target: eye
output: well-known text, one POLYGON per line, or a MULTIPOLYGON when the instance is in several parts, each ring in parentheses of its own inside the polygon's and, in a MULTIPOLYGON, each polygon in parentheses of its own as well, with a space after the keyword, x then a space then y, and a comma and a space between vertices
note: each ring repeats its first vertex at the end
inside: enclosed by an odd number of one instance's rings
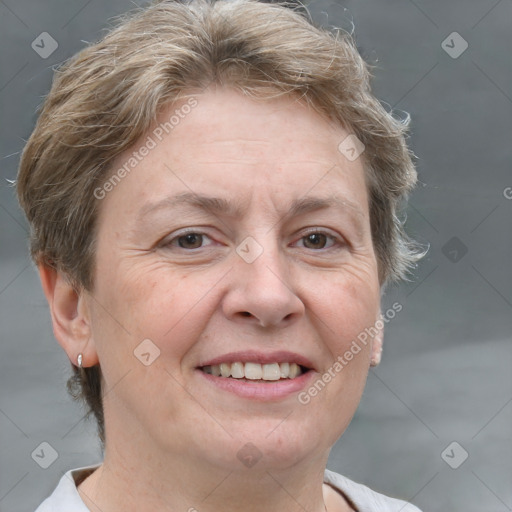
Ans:
POLYGON ((162 244, 163 248, 164 247, 188 249, 197 249, 203 247, 202 243, 205 238, 210 239, 207 235, 201 232, 194 231, 190 231, 177 235, 172 238, 164 240, 162 244))
POLYGON ((338 237, 334 236, 322 231, 311 231, 302 237, 300 240, 304 241, 304 246, 309 249, 327 249, 332 248, 336 243, 341 246, 342 242, 338 237), (334 243, 328 247, 324 247, 326 243, 330 238, 334 243))

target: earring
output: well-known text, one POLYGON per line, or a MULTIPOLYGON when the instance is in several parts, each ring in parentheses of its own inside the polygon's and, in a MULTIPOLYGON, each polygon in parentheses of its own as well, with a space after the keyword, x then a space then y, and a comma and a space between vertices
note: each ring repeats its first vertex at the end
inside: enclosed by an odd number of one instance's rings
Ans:
POLYGON ((77 358, 77 363, 79 368, 82 369, 82 362, 83 358, 82 353, 80 353, 77 358))

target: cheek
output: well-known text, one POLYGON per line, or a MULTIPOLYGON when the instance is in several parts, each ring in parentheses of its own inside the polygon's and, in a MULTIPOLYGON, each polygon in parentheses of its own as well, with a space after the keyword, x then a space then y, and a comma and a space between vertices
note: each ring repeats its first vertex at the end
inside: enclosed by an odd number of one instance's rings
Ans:
POLYGON ((98 296, 103 297, 103 303, 111 312, 124 321, 123 326, 127 331, 139 334, 145 334, 141 331, 150 325, 157 327, 156 318, 169 322, 171 318, 177 316, 184 307, 186 277, 170 271, 161 265, 152 263, 144 264, 139 264, 132 258, 126 258, 114 265, 115 271, 110 273, 110 278, 101 283, 98 289, 98 296))
POLYGON ((128 267, 124 273, 121 268, 117 285, 108 292, 110 301, 113 305, 120 323, 122 321, 124 329, 117 328, 117 332, 132 351, 142 340, 149 339, 158 347, 162 356, 160 363, 165 360, 167 364, 178 364, 182 357, 201 334, 211 316, 212 298, 206 291, 214 287, 219 275, 211 276, 198 272, 192 273, 188 270, 171 270, 164 265, 156 263, 134 269, 128 267))
POLYGON ((359 266, 357 271, 343 273, 330 280, 328 285, 317 296, 319 300, 323 296, 323 304, 315 313, 322 315, 319 329, 324 333, 324 342, 330 356, 323 373, 329 379, 328 390, 325 396, 326 403, 335 408, 339 417, 339 422, 346 427, 348 423, 347 417, 355 412, 364 388, 369 368, 372 340, 368 333, 375 323, 380 303, 380 291, 376 271, 361 272, 359 266))
POLYGON ((145 389, 144 396, 160 395, 167 386, 177 385, 171 375, 181 381, 179 368, 184 356, 200 335, 209 316, 207 301, 200 300, 205 288, 198 283, 199 276, 180 277, 177 273, 144 271, 123 270, 120 266, 116 277, 108 282, 109 286, 99 286, 94 302, 93 333, 107 389, 117 389, 113 396, 124 396, 123 401, 139 401, 140 391, 145 389), (145 366, 143 354, 149 353, 149 365, 145 366), (124 383, 118 387, 119 382, 124 383))
POLYGON ((373 325, 376 321, 380 303, 380 289, 378 281, 376 267, 370 266, 366 268, 359 266, 328 276, 323 282, 323 286, 317 287, 313 302, 317 304, 315 313, 320 314, 328 333, 327 338, 332 340, 332 344, 339 350, 341 350, 367 328, 373 325))
POLYGON ((332 284, 330 288, 330 293, 326 294, 328 302, 326 309, 329 313, 324 318, 328 328, 324 328, 326 344, 330 353, 331 358, 327 367, 323 369, 323 375, 329 374, 325 379, 329 379, 325 396, 325 407, 330 410, 337 418, 336 422, 340 427, 339 436, 344 431, 358 406, 367 378, 370 360, 372 339, 369 333, 376 321, 376 316, 380 302, 380 290, 377 279, 367 275, 365 280, 362 275, 359 279, 345 277, 332 284))

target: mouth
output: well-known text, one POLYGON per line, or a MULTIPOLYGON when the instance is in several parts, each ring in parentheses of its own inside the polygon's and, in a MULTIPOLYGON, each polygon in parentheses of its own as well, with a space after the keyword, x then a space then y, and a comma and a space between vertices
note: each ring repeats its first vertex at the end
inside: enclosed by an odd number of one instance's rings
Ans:
POLYGON ((201 366, 197 368, 207 374, 226 379, 234 379, 244 382, 257 382, 268 383, 285 380, 293 380, 311 371, 309 367, 292 362, 276 362, 263 364, 252 362, 235 361, 231 363, 224 363, 201 366))
POLYGON ((216 389, 223 393, 228 393, 246 399, 268 403, 287 399, 304 389, 315 378, 316 370, 310 359, 298 353, 282 350, 269 353, 252 350, 246 350, 224 354, 211 359, 201 361, 195 369, 198 375, 202 377, 201 381, 212 389, 216 389))

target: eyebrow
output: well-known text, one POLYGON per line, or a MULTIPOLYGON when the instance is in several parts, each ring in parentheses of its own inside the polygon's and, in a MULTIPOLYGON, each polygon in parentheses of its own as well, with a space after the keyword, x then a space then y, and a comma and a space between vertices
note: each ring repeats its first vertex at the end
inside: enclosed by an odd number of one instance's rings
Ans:
MULTIPOLYGON (((183 206, 195 208, 219 215, 235 217, 241 218, 247 209, 247 204, 239 200, 232 201, 219 197, 213 197, 190 192, 184 192, 174 197, 166 198, 154 203, 147 204, 141 209, 138 219, 140 221, 148 215, 161 210, 171 209, 183 206)), ((353 211, 364 219, 364 214, 359 205, 343 196, 335 195, 324 197, 310 196, 294 200, 291 205, 288 212, 284 214, 285 219, 305 214, 311 212, 335 207, 342 209, 348 209, 353 211)))

